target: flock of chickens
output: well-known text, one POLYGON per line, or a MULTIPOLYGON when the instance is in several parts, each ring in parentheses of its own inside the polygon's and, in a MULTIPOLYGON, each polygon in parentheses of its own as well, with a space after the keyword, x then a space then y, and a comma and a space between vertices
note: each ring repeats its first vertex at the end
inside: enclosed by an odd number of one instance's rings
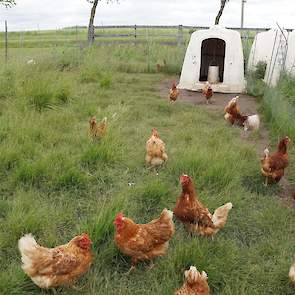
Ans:
MULTIPOLYGON (((230 202, 218 208, 211 214, 208 209, 198 198, 192 178, 184 174, 179 177, 182 191, 176 202, 173 212, 165 208, 159 217, 146 224, 138 224, 121 213, 116 214, 114 222, 115 230, 114 241, 120 251, 131 258, 131 267, 128 273, 134 269, 139 261, 151 261, 150 268, 153 267, 152 259, 165 255, 175 231, 173 216, 178 220, 191 235, 212 236, 224 227, 227 221, 228 215, 233 206, 230 202)), ((66 244, 53 248, 46 248, 39 245, 30 233, 19 239, 18 245, 21 255, 23 271, 31 278, 33 282, 41 288, 54 288, 64 285, 72 286, 78 278, 87 272, 93 261, 93 254, 91 250, 91 239, 86 233, 75 237, 66 244)), ((264 152, 264 156, 261 160, 261 173, 266 179, 266 185, 270 182, 278 182, 284 174, 284 170, 288 165, 288 156, 287 149, 290 139, 286 137, 279 142, 277 153, 270 154, 267 148, 264 152)), ((210 290, 205 271, 199 272, 195 266, 191 266, 189 270, 185 270, 185 282, 179 290, 175 291, 174 295, 210 295, 210 290)), ((158 167, 168 160, 164 142, 160 137, 158 131, 154 128, 150 137, 146 143, 146 163, 153 167, 158 167)), ((250 129, 254 130, 259 128, 259 115, 247 116, 241 113, 237 102, 239 97, 234 97, 225 108, 225 118, 230 124, 244 126, 245 130, 250 129)), ((89 131, 93 139, 101 139, 107 132, 107 119, 105 118, 98 124, 94 116, 89 122, 90 127, 89 131)), ((213 92, 211 85, 207 82, 203 90, 203 94, 207 103, 211 103, 213 92)), ((169 96, 172 103, 178 99, 179 91, 174 83, 169 96)), ((295 263, 290 270, 289 277, 295 283, 295 263)))

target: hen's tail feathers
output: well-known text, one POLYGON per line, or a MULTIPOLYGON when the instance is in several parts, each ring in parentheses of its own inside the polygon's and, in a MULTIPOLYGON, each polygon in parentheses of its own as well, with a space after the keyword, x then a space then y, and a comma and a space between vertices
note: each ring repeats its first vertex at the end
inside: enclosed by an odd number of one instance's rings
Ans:
POLYGON ((233 207, 232 203, 226 203, 226 204, 216 209, 212 217, 210 213, 208 213, 208 217, 212 220, 213 225, 212 226, 199 224, 186 223, 185 226, 188 232, 195 234, 203 235, 207 236, 211 236, 215 234, 221 229, 225 226, 227 220, 228 214, 228 213, 232 208, 233 207))
POLYGON ((289 277, 292 283, 295 283, 295 264, 293 264, 290 269, 289 273, 289 277))
POLYGON ((172 220, 173 218, 173 212, 172 211, 165 208, 165 210, 164 208, 161 214, 161 217, 165 217, 166 216, 170 219, 172 220))
POLYGON ((163 164, 165 160, 161 158, 157 157, 156 158, 152 158, 150 162, 151 165, 154 166, 159 166, 163 164))
POLYGON ((18 247, 22 257, 21 257, 24 267, 31 264, 31 261, 32 251, 34 251, 38 245, 32 234, 27 234, 18 240, 18 247))
POLYGON ((233 206, 230 202, 216 209, 212 217, 212 221, 216 229, 221 229, 225 226, 228 216, 229 211, 231 210, 233 206))

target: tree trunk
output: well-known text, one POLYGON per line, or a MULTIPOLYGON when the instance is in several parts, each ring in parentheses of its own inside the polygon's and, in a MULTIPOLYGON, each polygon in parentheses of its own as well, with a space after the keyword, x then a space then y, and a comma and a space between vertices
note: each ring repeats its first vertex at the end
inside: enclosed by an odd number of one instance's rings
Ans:
POLYGON ((215 21, 215 25, 218 25, 224 9, 225 8, 226 0, 221 0, 221 6, 219 11, 216 17, 215 21))
POLYGON ((92 45, 94 41, 94 21, 96 10, 98 3, 99 0, 94 0, 93 5, 91 11, 89 22, 88 31, 88 41, 89 45, 92 45))

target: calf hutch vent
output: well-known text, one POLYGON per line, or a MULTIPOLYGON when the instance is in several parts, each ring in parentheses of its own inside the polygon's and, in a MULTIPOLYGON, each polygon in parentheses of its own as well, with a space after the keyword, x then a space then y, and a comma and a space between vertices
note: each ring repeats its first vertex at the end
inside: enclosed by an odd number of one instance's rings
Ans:
POLYGON ((218 25, 206 30, 200 30, 193 33, 190 40, 186 53, 183 65, 179 84, 177 88, 198 91, 203 89, 205 82, 208 81, 212 84, 213 91, 227 93, 239 93, 244 92, 245 88, 244 69, 244 62, 242 44, 240 34, 235 31, 226 29, 218 25))

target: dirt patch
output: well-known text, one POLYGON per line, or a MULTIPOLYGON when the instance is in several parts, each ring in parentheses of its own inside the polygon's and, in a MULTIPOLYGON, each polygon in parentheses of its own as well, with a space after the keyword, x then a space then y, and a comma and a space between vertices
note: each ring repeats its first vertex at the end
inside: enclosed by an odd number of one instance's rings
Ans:
MULTIPOLYGON (((191 104, 202 107, 208 111, 217 112, 222 116, 224 115, 224 108, 230 100, 235 94, 214 93, 211 104, 206 104, 206 101, 202 93, 193 91, 184 90, 180 90, 180 94, 176 103, 182 102, 191 104)), ((259 130, 255 135, 250 131, 245 131, 241 128, 240 134, 241 138, 253 146, 259 156, 262 156, 265 148, 269 146, 269 140, 268 131, 264 123, 262 121, 259 130)), ((259 114, 258 107, 255 97, 244 94, 239 94, 239 106, 242 112, 243 113, 248 115, 259 114)), ((280 189, 278 194, 286 206, 295 208, 295 203, 292 196, 292 191, 293 189, 285 176, 280 182, 280 189)), ((162 98, 168 99, 169 90, 173 82, 178 81, 177 77, 162 80, 159 86, 159 91, 162 98)))

